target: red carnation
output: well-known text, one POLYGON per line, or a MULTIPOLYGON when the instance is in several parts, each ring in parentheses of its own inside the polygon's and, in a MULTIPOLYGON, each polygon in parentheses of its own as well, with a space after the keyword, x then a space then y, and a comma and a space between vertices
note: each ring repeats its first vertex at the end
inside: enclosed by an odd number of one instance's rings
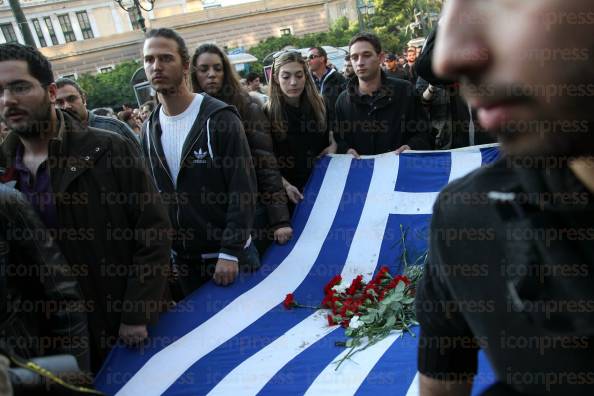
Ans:
POLYGON ((361 276, 363 275, 358 275, 352 282, 348 289, 347 290, 347 294, 352 295, 350 296, 354 295, 359 288, 362 282, 363 277, 361 276))
POLYGON ((335 323, 334 319, 332 315, 328 314, 327 317, 328 325, 331 326, 335 325, 335 323))
POLYGON ((391 290, 389 289, 394 289, 399 282, 400 280, 396 278, 393 278, 386 287, 386 289, 391 290))
POLYGON ((294 296, 292 293, 288 293, 290 294, 287 294, 283 303, 285 309, 290 309, 296 306, 296 304, 294 300, 294 296))
POLYGON ((398 281, 403 281, 407 286, 410 285, 411 281, 406 277, 408 276, 403 275, 399 275, 395 278, 394 279, 398 281))
POLYGON ((342 281, 342 279, 341 275, 335 275, 330 281, 324 288, 324 290, 325 294, 329 294, 332 293, 332 288, 338 284, 342 281))

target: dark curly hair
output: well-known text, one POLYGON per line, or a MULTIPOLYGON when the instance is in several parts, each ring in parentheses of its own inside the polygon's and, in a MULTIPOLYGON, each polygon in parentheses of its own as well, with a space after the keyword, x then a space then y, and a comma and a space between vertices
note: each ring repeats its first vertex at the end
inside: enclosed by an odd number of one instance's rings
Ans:
POLYGON ((8 43, 6 44, 0 44, 0 62, 7 61, 24 61, 27 63, 29 72, 33 77, 39 81, 42 86, 47 86, 54 82, 54 77, 51 64, 46 57, 33 47, 16 43, 8 43))

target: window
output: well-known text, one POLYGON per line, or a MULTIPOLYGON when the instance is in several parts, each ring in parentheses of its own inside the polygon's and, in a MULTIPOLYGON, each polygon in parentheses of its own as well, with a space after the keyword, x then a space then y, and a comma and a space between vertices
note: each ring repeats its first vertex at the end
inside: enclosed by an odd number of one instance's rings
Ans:
POLYGON ((280 31, 281 36, 288 36, 292 34, 291 28, 289 27, 287 28, 281 28, 280 31))
POLYGON ((73 74, 65 74, 59 75, 59 78, 67 78, 72 80, 76 80, 77 78, 77 74, 75 73, 71 73, 73 74))
POLYGON ((137 7, 133 7, 128 10, 129 17, 132 25, 133 30, 137 30, 142 28, 141 27, 139 21, 142 16, 139 11, 137 7))
POLYGON ((3 34, 6 41, 6 43, 18 43, 18 41, 13 25, 10 23, 6 23, 8 24, 4 24, 0 25, 0 28, 3 34))
POLYGON ((71 42, 76 41, 76 37, 74 33, 70 18, 68 14, 64 14, 62 15, 58 15, 58 19, 66 42, 71 42))
POLYGON ((38 19, 32 19, 31 21, 33 25, 35 31, 41 47, 46 47, 47 45, 41 27, 40 23, 38 19))
POLYGON ((55 31, 53 27, 53 24, 50 17, 44 17, 44 20, 47 28, 53 45, 57 45, 59 44, 55 31))
POLYGON ((90 39, 94 38, 93 30, 92 29, 87 12, 85 11, 81 11, 76 13, 76 14, 82 33, 84 39, 90 39))
POLYGON ((113 65, 106 65, 108 66, 104 66, 98 67, 98 72, 101 73, 106 73, 112 71, 114 69, 113 65))

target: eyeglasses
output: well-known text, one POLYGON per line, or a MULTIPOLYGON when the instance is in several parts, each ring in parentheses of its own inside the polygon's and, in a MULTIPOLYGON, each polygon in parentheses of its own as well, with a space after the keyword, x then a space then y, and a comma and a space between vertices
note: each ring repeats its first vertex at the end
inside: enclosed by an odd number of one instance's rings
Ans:
POLYGON ((4 87, 0 87, 0 98, 4 96, 5 91, 9 92, 13 95, 18 97, 27 95, 35 86, 31 83, 26 81, 22 81, 9 84, 4 87))
POLYGON ((321 57, 321 55, 311 54, 306 58, 309 60, 311 60, 321 57))

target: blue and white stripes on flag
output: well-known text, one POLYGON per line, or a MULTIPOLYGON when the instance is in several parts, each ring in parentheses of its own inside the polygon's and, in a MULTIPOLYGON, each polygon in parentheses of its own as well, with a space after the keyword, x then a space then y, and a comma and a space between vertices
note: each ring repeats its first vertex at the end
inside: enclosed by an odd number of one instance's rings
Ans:
MULTIPOLYGON (((498 149, 494 146, 478 146, 460 150, 425 152, 408 152, 399 156, 392 153, 356 160, 349 156, 325 157, 318 162, 305 189, 305 199, 296 209, 293 220, 294 238, 286 246, 273 246, 263 259, 263 267, 255 273, 241 276, 232 287, 218 287, 210 282, 187 298, 150 330, 150 340, 141 350, 122 347, 113 350, 96 380, 97 388, 109 394, 137 396, 166 395, 372 395, 387 391, 393 395, 417 395, 416 347, 417 338, 396 333, 355 356, 335 371, 335 361, 347 352, 335 342, 345 340, 344 330, 338 326, 328 327, 325 310, 295 309, 287 312, 282 305, 286 293, 293 293, 299 303, 318 306, 323 297, 323 287, 334 274, 341 274, 346 283, 361 273, 367 281, 383 265, 389 266, 392 273, 401 273, 403 246, 407 251, 407 260, 412 262, 426 251, 429 225, 433 204, 439 192, 447 183, 497 159, 498 149)), ((494 380, 482 357, 476 392, 494 380)))

